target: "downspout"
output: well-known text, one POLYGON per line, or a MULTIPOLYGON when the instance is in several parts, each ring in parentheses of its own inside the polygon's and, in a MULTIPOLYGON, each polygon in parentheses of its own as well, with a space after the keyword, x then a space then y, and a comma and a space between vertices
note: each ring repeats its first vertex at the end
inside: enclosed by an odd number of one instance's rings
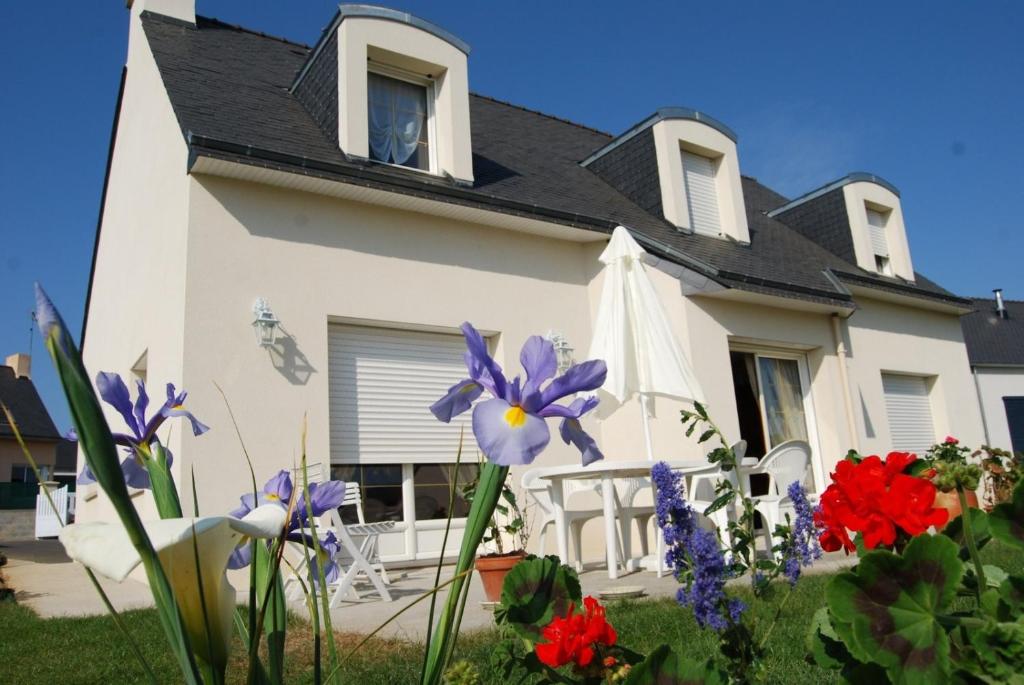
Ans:
POLYGON ((973 367, 972 372, 982 423, 985 440, 985 445, 991 446, 989 432, 983 399, 977 369, 977 367, 973 367))
POLYGON ((852 443, 852 450, 860 451, 859 438, 856 425, 847 367, 847 350, 842 336, 839 313, 832 313, 831 318, 832 329, 839 366, 839 372, 843 395, 843 401, 848 429, 852 443))

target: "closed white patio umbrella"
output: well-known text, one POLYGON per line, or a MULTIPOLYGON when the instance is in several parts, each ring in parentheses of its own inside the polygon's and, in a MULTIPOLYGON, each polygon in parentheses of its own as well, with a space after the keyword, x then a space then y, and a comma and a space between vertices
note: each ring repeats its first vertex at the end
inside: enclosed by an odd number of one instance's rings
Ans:
POLYGON ((639 395, 642 409, 644 435, 648 460, 654 459, 650 430, 650 403, 656 395, 688 401, 704 401, 702 390, 673 333, 664 308, 657 295, 643 262, 644 251, 625 227, 619 226, 614 230, 611 240, 599 259, 604 265, 605 277, 601 299, 595 322, 595 332, 587 359, 604 359, 608 368, 607 380, 598 392, 603 401, 605 415, 635 395, 639 395))

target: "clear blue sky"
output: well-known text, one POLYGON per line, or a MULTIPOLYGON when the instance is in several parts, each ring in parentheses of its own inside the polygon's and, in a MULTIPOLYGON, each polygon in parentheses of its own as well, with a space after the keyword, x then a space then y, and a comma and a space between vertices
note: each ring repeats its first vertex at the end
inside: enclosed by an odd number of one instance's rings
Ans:
MULTIPOLYGON (((958 294, 985 295, 994 287, 1005 287, 1008 297, 1024 299, 1024 228, 1019 210, 1024 193, 1024 3, 760 2, 402 2, 393 6, 429 19, 471 43, 470 86, 477 92, 619 133, 660 106, 683 105, 704 110, 738 132, 741 169, 787 196, 796 196, 856 169, 877 173, 900 187, 915 268, 958 294)), ((0 162, 0 356, 28 349, 33 280, 45 284, 76 335, 80 326, 117 85, 126 50, 128 15, 121 0, 7 4, 0 32, 0 107, 5 143, 0 162)), ((336 3, 198 0, 198 13, 312 45, 331 16, 336 3)), ((60 430, 70 427, 67 409, 37 336, 33 375, 60 430)))

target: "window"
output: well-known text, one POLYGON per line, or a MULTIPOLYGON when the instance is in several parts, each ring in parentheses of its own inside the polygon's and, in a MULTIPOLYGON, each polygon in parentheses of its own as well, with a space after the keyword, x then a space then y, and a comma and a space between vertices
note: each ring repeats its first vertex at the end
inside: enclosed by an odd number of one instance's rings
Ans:
POLYGON ((1018 453, 1024 453, 1024 397, 1004 397, 1003 400, 1009 431, 1012 451, 1018 453))
POLYGON ((806 393, 799 359, 734 351, 730 353, 741 435, 748 443, 747 456, 762 457, 770 449, 789 440, 809 440, 806 393))
POLYGON ((718 197, 716 183, 716 170, 717 162, 713 159, 684 150, 682 153, 685 190, 689 212, 690 226, 694 232, 718 236, 721 232, 718 197))
POLYGON ((33 484, 38 482, 36 478, 34 470, 28 465, 14 464, 11 468, 11 482, 33 484))
POLYGON ((928 383, 926 377, 892 374, 882 374, 883 389, 890 431, 891 447, 894 451, 913 452, 921 457, 935 442, 936 436, 932 418, 928 383))
POLYGON ((367 78, 369 142, 369 153, 372 160, 427 171, 432 170, 430 142, 431 104, 432 85, 427 82, 415 82, 370 72, 367 78))
MULTIPOLYGON (((447 520, 451 484, 457 477, 452 519, 466 518, 470 506, 461 495, 462 488, 478 476, 479 467, 475 464, 460 464, 457 474, 454 464, 393 464, 389 465, 334 465, 331 470, 333 479, 359 483, 366 522, 392 521, 403 522, 407 520, 404 504, 405 494, 405 482, 409 483, 415 510, 409 521, 447 520)), ((356 512, 347 508, 342 510, 342 518, 345 523, 357 523, 356 512)))
POLYGON ((886 229, 888 218, 887 214, 871 208, 866 208, 869 236, 875 260, 876 271, 881 274, 892 276, 892 271, 886 229))

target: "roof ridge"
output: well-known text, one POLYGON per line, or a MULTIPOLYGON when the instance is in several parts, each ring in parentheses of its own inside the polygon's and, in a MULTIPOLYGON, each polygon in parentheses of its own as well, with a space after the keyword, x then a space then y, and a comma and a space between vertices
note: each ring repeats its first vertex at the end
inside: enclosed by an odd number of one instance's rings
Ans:
POLYGON ((208 22, 241 32, 269 39, 308 50, 313 49, 310 45, 279 36, 274 35, 221 20, 215 17, 211 17, 196 15, 197 23, 201 19, 208 22))
MULTIPOLYGON (((965 296, 972 300, 990 302, 995 303, 995 297, 985 297, 965 296)), ((1015 299, 1003 297, 1003 302, 1008 303, 1024 304, 1024 300, 1020 299, 1015 299)))
POLYGON ((482 94, 474 91, 470 91, 470 95, 504 105, 561 122, 575 126, 579 128, 607 136, 610 138, 615 138, 614 134, 562 117, 557 116, 521 105, 487 95, 482 94))

